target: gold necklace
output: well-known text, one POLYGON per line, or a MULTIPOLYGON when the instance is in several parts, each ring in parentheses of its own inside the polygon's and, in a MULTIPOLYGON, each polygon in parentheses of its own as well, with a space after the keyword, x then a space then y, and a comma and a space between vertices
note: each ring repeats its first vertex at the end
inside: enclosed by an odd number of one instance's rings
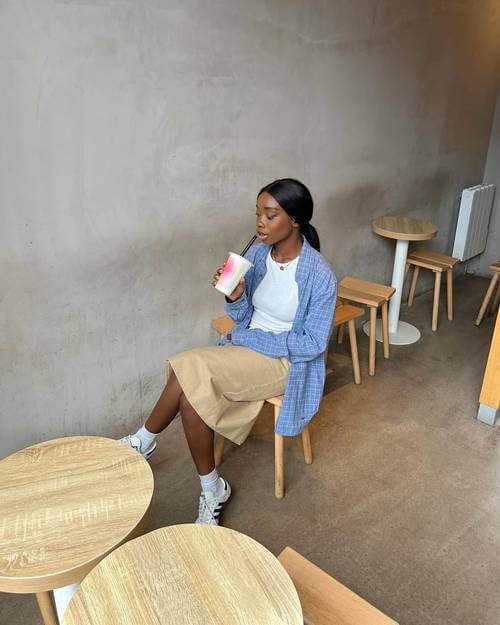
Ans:
POLYGON ((273 256, 275 250, 273 249, 271 255, 272 260, 276 263, 281 271, 283 271, 296 259, 291 259, 293 260, 286 262, 288 263, 279 263, 273 256))

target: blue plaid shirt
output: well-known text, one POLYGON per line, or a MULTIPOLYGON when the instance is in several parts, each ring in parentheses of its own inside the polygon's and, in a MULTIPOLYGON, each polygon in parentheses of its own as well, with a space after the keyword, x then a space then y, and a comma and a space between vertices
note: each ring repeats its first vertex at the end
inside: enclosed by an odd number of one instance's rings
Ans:
MULTIPOLYGON (((245 291, 237 301, 225 303, 225 311, 237 324, 231 332, 233 344, 247 347, 270 357, 288 357, 290 364, 288 381, 275 431, 279 435, 292 436, 300 433, 318 410, 324 388, 325 374, 324 352, 327 347, 334 316, 337 290, 337 280, 326 260, 304 238, 295 276, 298 287, 298 307, 291 330, 279 333, 267 332, 260 329, 247 329, 253 313, 252 296, 266 273, 266 259, 270 247, 263 243, 254 244, 245 256, 254 264, 245 277, 245 291)), ((218 344, 225 344, 228 339, 224 337, 218 344)))

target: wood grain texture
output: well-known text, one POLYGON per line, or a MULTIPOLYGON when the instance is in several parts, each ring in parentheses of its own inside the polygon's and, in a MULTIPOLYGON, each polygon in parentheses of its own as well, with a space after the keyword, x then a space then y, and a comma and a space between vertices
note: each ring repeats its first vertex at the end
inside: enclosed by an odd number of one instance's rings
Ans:
POLYGON ((302 604, 305 625, 398 625, 394 621, 302 556, 289 547, 286 547, 279 556, 279 560, 288 572, 296 587, 302 604))
POLYGON ((353 372, 354 380, 355 384, 361 384, 361 379, 358 350, 357 343, 356 331, 354 319, 350 319, 348 322, 348 326, 350 343, 351 355, 353 372))
POLYGON ((148 517, 153 491, 153 475, 147 462, 134 450, 113 440, 97 437, 68 437, 41 443, 12 454, 0 462, 0 591, 21 593, 46 591, 80 581, 91 568, 111 550, 128 538, 142 532, 148 517))
POLYGON ((483 380, 480 396, 480 402, 490 407, 498 410, 500 407, 500 309, 497 314, 496 322, 492 339, 488 358, 483 380))
POLYGON ((418 260, 425 261, 432 264, 434 261, 439 268, 440 264, 446 268, 453 268, 456 264, 460 263, 460 259, 447 255, 423 248, 418 249, 414 250, 408 255, 408 259, 418 260))
POLYGON ((386 216, 375 219, 372 223, 372 229, 375 233, 388 238, 406 240, 411 241, 426 240, 434 238, 438 231, 436 226, 429 222, 424 220, 401 216, 386 216))
POLYGON ((364 315, 364 309, 346 304, 336 306, 334 321, 333 327, 336 327, 340 325, 348 322, 364 315))
POLYGON ((67 608, 62 625, 282 625, 302 625, 302 611, 295 587, 286 572, 275 557, 261 545, 247 536, 224 527, 186 524, 161 528, 124 545, 110 554, 86 577, 67 608))
MULTIPOLYGON (((495 288, 500 289, 497 285, 497 282, 500 275, 500 272, 493 272, 488 288, 479 310, 475 323, 478 327, 479 326, 487 309, 488 305, 493 294, 495 290, 495 288)), ((494 298, 493 305, 494 309, 496 305, 496 301, 497 297, 494 298)))
POLYGON ((339 283, 338 295, 342 298, 371 306, 378 306, 384 301, 388 301, 395 291, 394 287, 378 283, 362 280, 348 276, 346 276, 339 283), (348 295, 343 294, 347 291, 348 295))

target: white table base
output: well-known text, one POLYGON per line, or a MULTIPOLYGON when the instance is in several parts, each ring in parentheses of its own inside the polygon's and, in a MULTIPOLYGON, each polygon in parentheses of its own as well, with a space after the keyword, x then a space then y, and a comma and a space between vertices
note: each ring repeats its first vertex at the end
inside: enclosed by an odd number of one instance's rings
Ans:
POLYGON ((60 623, 62 623, 63 616, 66 609, 72 597, 79 588, 81 583, 75 583, 59 588, 53 590, 54 603, 56 608, 57 615, 60 623))
MULTIPOLYGON (((409 323, 399 321, 400 310, 404 279, 405 275, 405 269, 409 244, 409 240, 397 239, 396 245, 391 286, 396 289, 389 303, 388 325, 389 333, 389 343, 396 345, 408 345, 420 340, 420 333, 418 329, 409 323)), ((377 328, 376 337, 377 341, 382 341, 382 336, 381 321, 377 319, 377 328)), ((363 327, 366 334, 369 335, 369 321, 363 327)))
MULTIPOLYGON (((389 332, 389 343, 392 345, 408 345, 417 342, 420 338, 421 335, 419 330, 413 325, 403 321, 399 321, 396 332, 389 332)), ((382 323, 381 319, 377 319, 376 328, 376 340, 379 342, 383 342, 382 328, 382 323)), ((363 330, 367 336, 370 336, 370 322, 366 322, 363 326, 363 330)))

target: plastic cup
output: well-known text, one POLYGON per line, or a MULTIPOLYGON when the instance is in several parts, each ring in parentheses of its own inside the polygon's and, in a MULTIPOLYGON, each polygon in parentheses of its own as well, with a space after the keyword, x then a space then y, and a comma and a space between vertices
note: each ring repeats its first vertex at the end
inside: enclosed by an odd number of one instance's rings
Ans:
POLYGON ((248 271, 252 267, 252 263, 242 256, 238 254, 231 252, 223 270, 215 286, 216 289, 228 297, 233 292, 241 279, 248 271))

